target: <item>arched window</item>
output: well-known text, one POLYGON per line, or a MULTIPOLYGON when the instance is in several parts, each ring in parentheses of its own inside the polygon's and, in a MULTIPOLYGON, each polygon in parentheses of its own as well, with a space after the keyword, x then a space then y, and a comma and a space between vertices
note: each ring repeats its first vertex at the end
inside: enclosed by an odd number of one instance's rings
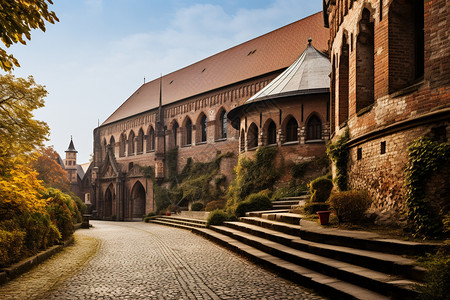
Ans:
POLYGON ((112 148, 114 151, 115 145, 115 141, 114 136, 111 136, 109 143, 109 144, 112 148))
POLYGON ((141 154, 143 153, 144 143, 144 133, 142 129, 142 127, 139 131, 137 141, 137 154, 141 154))
POLYGON ((424 75, 424 1, 420 0, 395 0, 390 4, 388 16, 389 30, 388 28, 389 56, 389 92, 391 93, 408 86, 414 83, 424 75))
POLYGON ((129 135, 128 142, 128 156, 136 154, 135 153, 135 145, 134 138, 135 140, 135 135, 133 131, 131 131, 129 135))
POLYGON ((126 148, 126 137, 124 133, 122 133, 120 137, 119 148, 119 157, 123 157, 125 156, 126 148))
POLYGON ((150 152, 155 150, 155 132, 153 127, 151 125, 149 131, 147 138, 147 152, 150 152))
POLYGON ((192 143, 192 121, 189 119, 191 118, 187 118, 185 125, 185 145, 191 145, 192 143))
POLYGON ((296 141, 298 140, 298 136, 297 132, 298 124, 295 118, 293 117, 291 117, 287 123, 286 128, 286 142, 296 141))
POLYGON ((245 151, 245 132, 242 128, 240 138, 240 150, 241 152, 245 151))
POLYGON ((201 142, 206 142, 207 140, 207 119, 206 115, 203 115, 200 121, 201 129, 201 142))
POLYGON ((256 148, 258 145, 258 129, 255 123, 252 123, 248 129, 247 140, 248 149, 256 148))
POLYGON ((172 127, 173 140, 173 144, 175 148, 177 145, 178 130, 179 126, 177 122, 175 120, 172 127))
POLYGON ((225 110, 222 110, 222 111, 219 117, 220 124, 219 125, 219 139, 226 139, 227 137, 227 115, 225 110))
POLYGON ((362 109, 374 104, 374 23, 370 21, 370 12, 365 8, 362 14, 362 18, 359 24, 360 31, 357 38, 356 45, 356 112, 358 113, 362 109))
POLYGON ((319 140, 322 138, 321 133, 321 123, 320 119, 316 116, 314 115, 309 118, 309 119, 307 123, 306 130, 306 140, 319 140))
POLYGON ((274 122, 272 121, 271 120, 267 130, 267 144, 269 145, 276 144, 277 141, 276 140, 277 135, 276 130, 276 126, 274 122))
POLYGON ((338 113, 338 121, 340 126, 344 124, 348 120, 349 112, 349 45, 348 47, 346 36, 344 35, 342 43, 341 53, 339 61, 338 82, 338 87, 339 91, 338 102, 339 102, 338 107, 339 112, 338 113))

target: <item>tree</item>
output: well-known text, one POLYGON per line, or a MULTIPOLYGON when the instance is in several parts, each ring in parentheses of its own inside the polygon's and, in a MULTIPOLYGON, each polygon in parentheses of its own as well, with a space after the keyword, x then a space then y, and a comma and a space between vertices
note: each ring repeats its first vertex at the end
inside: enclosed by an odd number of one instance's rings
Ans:
POLYGON ((0 75, 0 213, 17 213, 42 211, 45 207, 45 201, 40 201, 39 194, 42 188, 41 182, 37 178, 37 172, 29 166, 34 157, 30 153, 42 144, 47 138, 49 129, 46 123, 33 119, 32 110, 44 106, 43 99, 47 93, 44 87, 36 84, 31 76, 27 79, 17 78, 11 75, 0 75))
POLYGON ((57 161, 59 156, 55 150, 51 147, 42 147, 37 153, 37 159, 33 161, 32 165, 38 173, 37 178, 43 181, 44 185, 48 187, 56 188, 64 192, 69 191, 70 185, 67 172, 65 171, 57 161))
MULTIPOLYGON (((54 12, 48 10, 48 4, 53 4, 52 0, 0 0, 0 38, 7 48, 11 46, 11 45, 19 42, 23 44, 26 44, 24 37, 29 40, 31 39, 30 30, 38 28, 45 32, 45 20, 53 24, 59 20, 54 12)), ((10 71, 14 66, 21 67, 17 59, 7 53, 4 49, 0 48, 0 68, 6 71, 10 71)))
POLYGON ((46 123, 33 119, 32 111, 36 109, 44 106, 44 97, 48 94, 43 86, 36 84, 32 76, 28 77, 28 79, 16 78, 12 75, 0 75, 0 177, 4 173, 14 158, 20 155, 29 154, 38 147, 42 146, 48 135, 49 129, 46 123))

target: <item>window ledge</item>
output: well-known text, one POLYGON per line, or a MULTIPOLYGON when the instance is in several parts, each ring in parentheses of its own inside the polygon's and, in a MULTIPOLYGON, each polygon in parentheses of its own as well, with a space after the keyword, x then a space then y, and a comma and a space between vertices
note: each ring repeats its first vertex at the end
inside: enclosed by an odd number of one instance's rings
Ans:
POLYGON ((279 144, 275 143, 273 144, 267 144, 266 147, 275 147, 279 144))
POLYGON ((373 106, 373 104, 372 104, 370 105, 369 105, 361 109, 356 113, 358 117, 359 117, 372 110, 373 106))
POLYGON ((250 151, 255 151, 259 148, 257 147, 253 147, 246 150, 249 152, 250 151))
POLYGON ((220 142, 225 141, 228 139, 226 138, 223 138, 215 140, 215 142, 220 142))
POLYGON ((181 145, 181 148, 187 148, 192 146, 192 144, 184 144, 186 145, 181 145))
POLYGON ((154 148, 153 150, 149 150, 145 151, 148 153, 152 153, 155 152, 154 148))
POLYGON ((294 145, 299 144, 299 143, 298 139, 297 141, 291 141, 283 143, 282 146, 294 145))
POLYGON ((339 125, 339 129, 342 129, 347 126, 347 121, 344 122, 340 124, 339 125))
POLYGON ((393 98, 399 97, 413 92, 418 90, 424 83, 424 81, 422 77, 421 80, 411 85, 394 92, 390 93, 390 96, 393 98))
POLYGON ((141 152, 137 152, 137 155, 142 155, 143 154, 142 150, 141 152))
POLYGON ((322 143, 325 143, 325 141, 321 139, 317 139, 313 140, 309 140, 305 141, 305 144, 322 143))
POLYGON ((205 141, 201 142, 197 142, 196 145, 202 145, 208 143, 205 141))

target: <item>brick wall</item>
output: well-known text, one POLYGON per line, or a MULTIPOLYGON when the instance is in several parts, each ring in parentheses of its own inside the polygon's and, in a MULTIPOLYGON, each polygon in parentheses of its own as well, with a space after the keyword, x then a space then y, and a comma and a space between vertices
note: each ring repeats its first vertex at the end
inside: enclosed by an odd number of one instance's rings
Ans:
POLYGON ((450 100, 450 40, 448 28, 448 6, 446 0, 425 1, 423 16, 424 27, 423 43, 418 36, 421 14, 417 15, 419 1, 399 0, 383 1, 373 0, 355 1, 346 11, 345 0, 329 7, 330 41, 330 55, 342 59, 346 54, 346 45, 349 44, 349 78, 341 76, 340 64, 334 66, 337 76, 331 76, 332 80, 331 87, 336 86, 332 99, 336 99, 334 115, 334 141, 345 129, 349 130, 351 140, 349 144, 352 159, 349 164, 349 184, 352 189, 367 189, 374 199, 373 211, 382 216, 380 220, 388 222, 391 215, 401 215, 404 211, 404 170, 407 159, 407 146, 413 140, 428 133, 432 128, 444 125, 448 127, 450 100), (364 9, 370 13, 370 20, 373 24, 374 37, 373 58, 367 57, 370 48, 359 45, 363 32, 361 25, 364 9), (342 116, 340 109, 348 104, 350 108, 346 127, 339 126, 342 116), (374 98, 373 106, 367 106, 369 98, 366 93, 367 88, 372 82, 374 98), (367 72, 371 58, 373 62, 373 80, 368 80, 367 72), (345 89, 340 88, 346 84, 341 82, 342 78, 350 86, 347 98, 345 89), (380 154, 381 142, 385 142, 386 154, 380 154), (361 159, 357 160, 358 148, 362 155, 361 159), (383 3, 382 11, 379 3, 383 3))

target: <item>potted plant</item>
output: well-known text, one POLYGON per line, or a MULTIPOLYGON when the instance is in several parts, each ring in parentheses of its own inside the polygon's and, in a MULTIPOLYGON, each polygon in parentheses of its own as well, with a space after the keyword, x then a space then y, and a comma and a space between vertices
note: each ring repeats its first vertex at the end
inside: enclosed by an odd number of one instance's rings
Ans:
POLYGON ((317 211, 317 213, 319 217, 319 221, 321 225, 325 225, 329 224, 329 218, 331 211, 327 210, 325 211, 317 211))

